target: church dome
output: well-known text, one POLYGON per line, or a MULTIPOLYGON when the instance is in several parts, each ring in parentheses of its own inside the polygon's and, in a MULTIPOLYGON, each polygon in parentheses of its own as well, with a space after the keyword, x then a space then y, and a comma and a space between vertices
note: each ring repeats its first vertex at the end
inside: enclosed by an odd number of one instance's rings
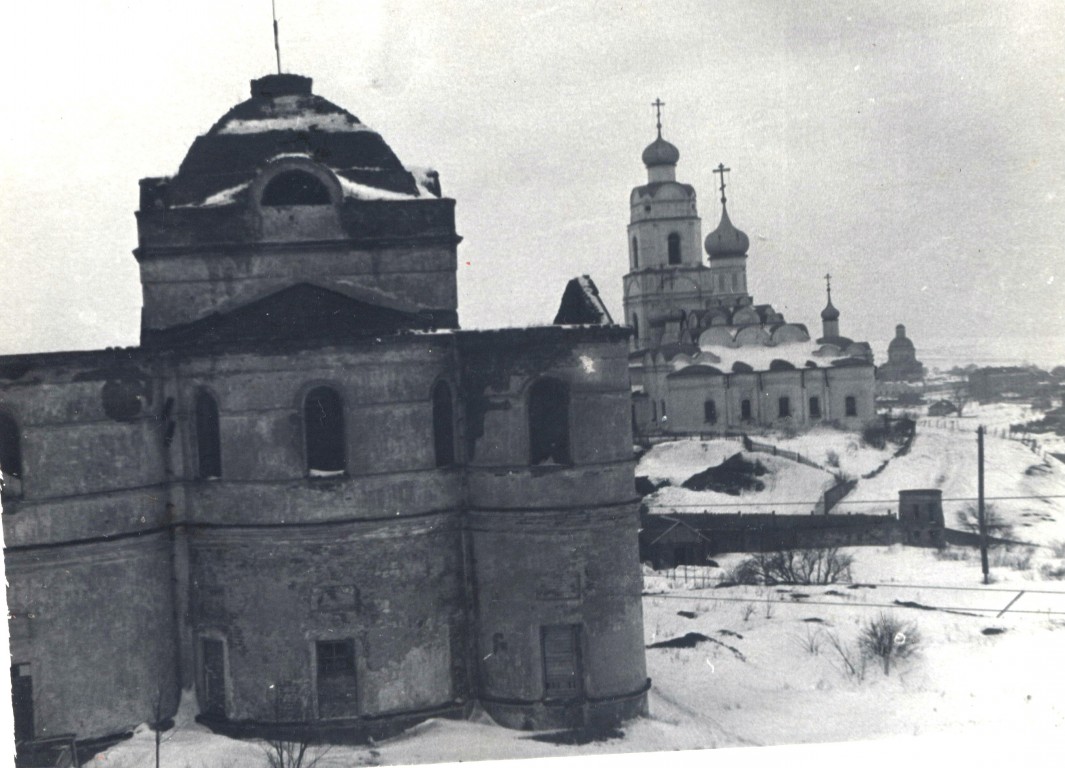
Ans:
POLYGON ((679 160, 679 150, 672 144, 659 136, 656 140, 646 147, 642 154, 642 161, 648 168, 656 166, 669 165, 676 165, 679 160))
POLYGON ((896 326, 896 335, 891 341, 888 346, 889 357, 892 353, 898 354, 903 353, 915 352, 915 347, 912 341, 906 335, 905 326, 901 324, 896 326))
POLYGON ((823 321, 831 321, 838 320, 840 316, 839 310, 832 304, 830 299, 821 313, 821 317, 823 321))
POLYGON ((705 250, 710 257, 744 256, 749 248, 749 238, 745 233, 734 227, 727 214, 727 210, 723 203, 722 210, 722 217, 718 227, 705 238, 705 250))
POLYGON ((915 351, 915 347, 912 341, 906 337, 896 337, 891 340, 888 346, 889 356, 892 352, 915 351))
POLYGON ((221 192, 235 188, 252 180, 267 162, 280 156, 295 155, 306 157, 352 182, 387 191, 418 195, 417 182, 380 135, 344 109, 311 92, 312 78, 291 74, 274 74, 251 81, 251 98, 233 107, 214 124, 207 133, 196 138, 169 186, 170 204, 195 204, 221 192))

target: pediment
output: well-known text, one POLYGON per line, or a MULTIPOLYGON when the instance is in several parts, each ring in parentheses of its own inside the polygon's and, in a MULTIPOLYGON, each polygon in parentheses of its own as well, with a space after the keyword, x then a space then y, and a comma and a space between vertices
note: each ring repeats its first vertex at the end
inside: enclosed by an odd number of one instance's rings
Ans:
POLYGON ((246 342, 341 341, 353 338, 392 334, 404 330, 432 328, 432 318, 427 314, 409 312, 373 304, 317 285, 303 283, 288 287, 226 312, 212 314, 187 324, 145 334, 144 346, 200 346, 246 342))

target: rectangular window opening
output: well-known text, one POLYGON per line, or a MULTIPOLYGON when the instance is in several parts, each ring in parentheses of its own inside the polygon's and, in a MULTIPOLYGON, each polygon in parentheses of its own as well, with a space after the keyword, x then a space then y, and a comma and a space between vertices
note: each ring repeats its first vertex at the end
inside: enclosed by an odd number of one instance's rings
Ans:
POLYGON ((575 698, 581 695, 582 689, 580 655, 580 626, 575 624, 568 625, 549 625, 541 627, 545 698, 575 698))

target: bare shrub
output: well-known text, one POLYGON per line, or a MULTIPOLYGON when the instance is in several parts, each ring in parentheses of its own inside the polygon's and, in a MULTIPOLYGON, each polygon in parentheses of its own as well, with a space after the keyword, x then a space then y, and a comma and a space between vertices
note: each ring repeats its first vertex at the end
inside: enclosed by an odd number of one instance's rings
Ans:
POLYGON ((909 657, 916 653, 920 644, 920 635, 914 622, 906 622, 889 613, 880 613, 877 618, 869 620, 861 627, 858 639, 858 645, 862 655, 870 659, 878 660, 882 663, 884 674, 888 675, 891 667, 897 660, 909 657))
POLYGON ((886 445, 889 431, 881 419, 875 419, 867 422, 863 425, 861 433, 862 441, 869 446, 878 449, 883 449, 886 445))
POLYGON ((825 631, 824 636, 829 647, 833 652, 834 666, 844 675, 853 679, 857 682, 864 681, 866 673, 866 656, 857 649, 841 640, 837 633, 825 631))
POLYGON ((853 563, 853 557, 833 547, 760 553, 753 558, 759 577, 766 585, 787 584, 830 584, 851 579, 851 567, 853 563))
POLYGON ((942 548, 937 549, 933 552, 936 559, 944 561, 968 561, 972 559, 974 555, 973 551, 967 548, 961 547, 952 547, 948 545, 942 548))
POLYGON ((275 687, 274 717, 279 721, 290 718, 295 714, 300 724, 268 738, 263 748, 269 768, 315 768, 330 750, 330 746, 317 744, 314 729, 310 722, 310 708, 305 699, 295 704, 295 712, 289 711, 283 703, 280 687, 275 687))
POLYGON ((1065 564, 1060 564, 1044 563, 1040 569, 1040 574, 1044 580, 1065 580, 1065 564))
POLYGON ((825 464, 829 467, 836 468, 840 468, 840 455, 834 450, 829 450, 826 454, 825 464))
MULTIPOLYGON (((994 538, 1012 538, 1014 534, 1013 527, 993 504, 986 504, 985 509, 985 524, 988 536, 994 538)), ((976 504, 970 504, 957 512, 957 523, 963 529, 975 534, 980 534, 978 507, 976 504)))
POLYGON ((1029 547, 1021 547, 1017 548, 1009 547, 1004 547, 993 550, 990 564, 994 567, 1004 567, 1019 571, 1026 571, 1030 569, 1034 551, 1034 549, 1029 547))
POLYGON ((743 606, 741 615, 744 622, 748 622, 751 617, 756 611, 756 605, 753 603, 748 603, 743 606))
POLYGON ((761 583, 760 571, 757 568, 753 558, 746 558, 725 572, 721 580, 721 584, 736 585, 756 585, 761 583))
POLYGON ((809 655, 816 656, 820 654, 824 633, 821 629, 806 625, 804 633, 791 636, 799 647, 809 655))

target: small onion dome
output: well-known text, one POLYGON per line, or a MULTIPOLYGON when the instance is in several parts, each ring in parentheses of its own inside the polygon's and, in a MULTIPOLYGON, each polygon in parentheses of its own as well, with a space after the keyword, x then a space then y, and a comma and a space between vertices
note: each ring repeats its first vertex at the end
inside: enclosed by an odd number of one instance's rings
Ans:
POLYGON ((668 165, 676 165, 679 159, 679 151, 674 145, 658 136, 658 138, 648 146, 642 153, 642 162, 648 167, 668 165))
POLYGON ((840 316, 839 310, 832 304, 830 299, 821 313, 821 317, 823 321, 831 321, 838 320, 840 316))
POLYGON ((915 351, 915 347, 913 343, 909 338, 903 336, 892 339, 888 346, 889 353, 902 350, 911 351, 915 351))
POLYGON ((711 257, 742 256, 746 254, 749 247, 749 238, 745 233, 734 227, 729 218, 724 204, 722 210, 722 217, 718 227, 705 238, 704 246, 707 254, 711 257))

